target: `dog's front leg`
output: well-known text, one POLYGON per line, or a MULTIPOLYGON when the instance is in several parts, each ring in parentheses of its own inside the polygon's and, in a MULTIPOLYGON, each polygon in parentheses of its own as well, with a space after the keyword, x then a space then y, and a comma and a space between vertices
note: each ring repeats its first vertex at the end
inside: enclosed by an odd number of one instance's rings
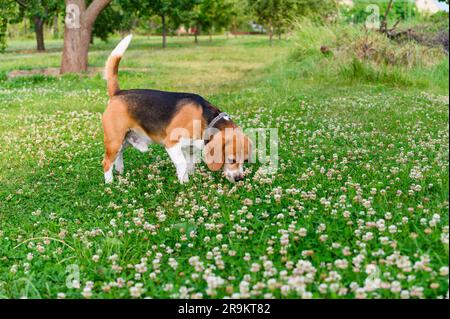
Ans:
POLYGON ((186 147, 183 149, 183 153, 187 163, 187 169, 188 175, 193 175, 195 171, 196 159, 195 149, 193 147, 189 146, 190 147, 186 147))
POLYGON ((170 148, 166 148, 167 152, 169 155, 176 168, 178 180, 179 180, 181 184, 187 183, 189 180, 187 169, 188 168, 188 164, 186 159, 183 153, 182 147, 180 143, 177 144, 170 148))

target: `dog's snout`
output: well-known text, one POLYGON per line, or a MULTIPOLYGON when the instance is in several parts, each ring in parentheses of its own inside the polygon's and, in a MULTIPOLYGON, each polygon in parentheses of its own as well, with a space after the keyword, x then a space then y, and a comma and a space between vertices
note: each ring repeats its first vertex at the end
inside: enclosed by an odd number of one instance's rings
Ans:
POLYGON ((237 176, 234 178, 236 182, 238 182, 244 180, 244 176, 242 175, 238 175, 240 176, 237 176))

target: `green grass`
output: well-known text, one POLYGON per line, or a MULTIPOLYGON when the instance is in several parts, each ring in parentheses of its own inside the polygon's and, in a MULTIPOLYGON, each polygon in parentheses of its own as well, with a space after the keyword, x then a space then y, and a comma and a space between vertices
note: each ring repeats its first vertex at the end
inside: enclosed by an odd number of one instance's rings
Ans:
MULTIPOLYGON (((107 103, 105 84, 100 75, 0 79, 0 297, 56 298, 64 295, 68 298, 192 297, 359 298, 442 297, 448 293, 448 89, 407 83, 391 86, 393 78, 383 82, 351 76, 347 79, 317 75, 318 64, 307 59, 292 59, 293 42, 279 42, 271 49, 264 37, 221 38, 195 46, 186 40, 173 39, 167 51, 160 50, 158 39, 137 37, 123 60, 120 81, 122 88, 154 88, 199 93, 228 113, 243 127, 278 127, 280 165, 276 174, 263 176, 260 163, 246 166, 247 178, 235 186, 201 164, 188 185, 178 185, 174 167, 161 147, 154 145, 148 155, 129 149, 125 154, 125 175, 110 186, 104 186, 101 162, 103 154, 101 115, 107 103), (69 288, 66 283, 75 279, 78 270, 80 287, 69 288)), ((5 75, 12 70, 59 66, 60 52, 19 54, 11 51, 0 57, 0 70, 5 75)), ((115 41, 95 45, 90 55, 90 65, 101 68, 115 41)), ((11 50, 33 47, 31 43, 12 43, 11 50)), ((436 69, 436 77, 448 76, 448 61, 446 74, 436 69)))

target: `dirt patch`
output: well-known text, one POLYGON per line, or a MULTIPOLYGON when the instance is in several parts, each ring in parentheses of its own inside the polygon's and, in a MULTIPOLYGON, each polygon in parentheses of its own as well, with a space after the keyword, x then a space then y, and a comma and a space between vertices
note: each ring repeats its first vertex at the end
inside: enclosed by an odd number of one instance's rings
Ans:
MULTIPOLYGON (((14 70, 8 73, 8 79, 14 79, 12 78, 31 76, 38 75, 49 76, 53 76, 57 77, 61 75, 59 68, 47 68, 43 69, 19 70, 14 70)), ((87 72, 82 74, 89 76, 94 76, 98 74, 103 74, 105 68, 97 67, 90 67, 87 72)), ((152 70, 148 68, 120 68, 121 71, 144 72, 149 72, 152 70)))
POLYGON ((43 69, 23 70, 16 70, 9 72, 8 77, 10 79, 18 77, 30 76, 37 75, 53 76, 57 76, 61 73, 59 73, 59 68, 46 68, 48 69, 43 69))

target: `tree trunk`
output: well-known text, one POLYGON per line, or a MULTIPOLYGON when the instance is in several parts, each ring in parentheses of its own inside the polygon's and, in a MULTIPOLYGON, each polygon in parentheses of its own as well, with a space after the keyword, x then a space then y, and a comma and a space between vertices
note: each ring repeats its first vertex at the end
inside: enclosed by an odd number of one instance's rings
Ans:
POLYGON ((35 32, 37 45, 37 51, 45 51, 44 36, 44 22, 42 18, 38 16, 34 16, 33 19, 34 24, 35 28, 35 32))
POLYGON ((26 35, 28 33, 27 20, 26 18, 23 19, 24 25, 22 26, 24 26, 23 30, 23 34, 26 35))
POLYGON ((161 17, 162 23, 162 34, 163 40, 162 47, 165 48, 167 47, 167 37, 166 22, 166 18, 163 14, 161 17))
POLYGON ((213 41, 212 36, 212 32, 210 29, 209 34, 209 41, 212 42, 213 41))
POLYGON ((59 20, 58 14, 57 13, 54 17, 53 22, 53 37, 56 38, 59 36, 59 28, 58 24, 59 20))
POLYGON ((270 19, 269 24, 269 36, 270 46, 273 46, 273 38, 274 34, 273 29, 272 22, 270 19))
POLYGON ((61 69, 61 73, 75 73, 86 72, 88 68, 88 53, 90 41, 91 37, 92 27, 87 26, 83 26, 78 29, 66 29, 64 37, 64 48, 63 52, 61 69))
POLYGON ((112 0, 94 0, 86 10, 85 0, 65 0, 66 6, 66 14, 64 34, 64 46, 61 63, 60 74, 69 73, 77 73, 86 72, 88 68, 88 59, 89 43, 91 39, 92 29, 94 23, 98 15, 112 0))
POLYGON ((195 43, 198 44, 199 42, 198 37, 199 33, 199 29, 197 24, 195 27, 195 43))
POLYGON ((383 17, 382 18, 380 29, 380 32, 385 33, 387 33, 388 26, 387 25, 388 21, 388 17, 393 5, 394 0, 389 0, 388 6, 386 11, 383 17))

